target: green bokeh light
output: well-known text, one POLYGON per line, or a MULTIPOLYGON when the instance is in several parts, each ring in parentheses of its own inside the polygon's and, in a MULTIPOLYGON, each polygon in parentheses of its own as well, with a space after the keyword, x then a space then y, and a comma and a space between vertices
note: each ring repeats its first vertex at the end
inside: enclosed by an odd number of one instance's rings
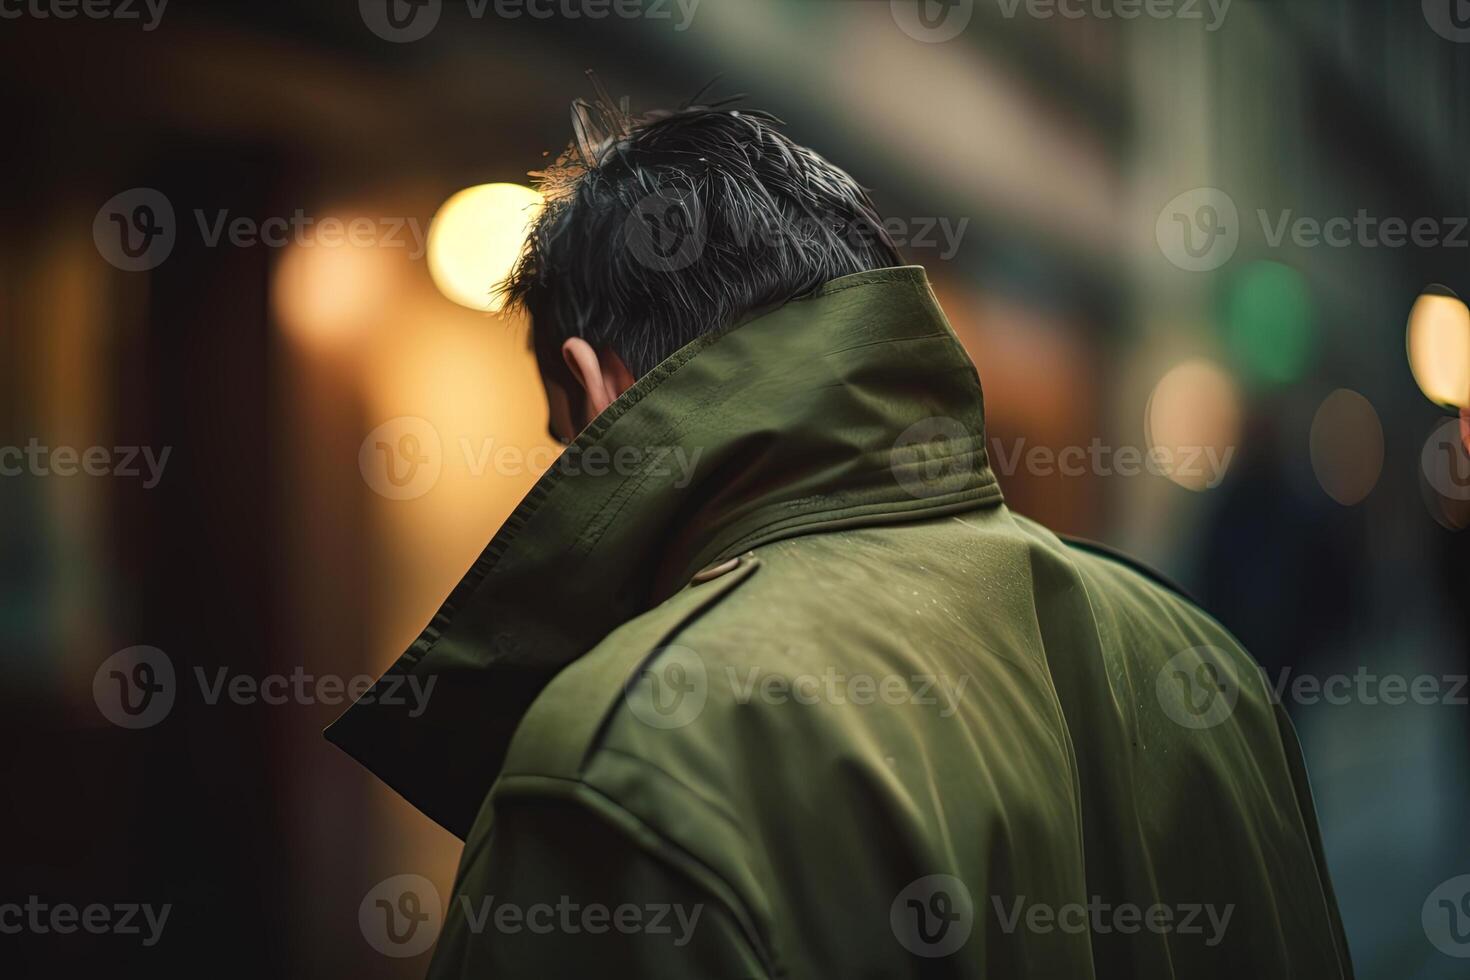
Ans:
POLYGON ((1257 261, 1244 266, 1229 285, 1223 308, 1223 327, 1228 347, 1248 378, 1258 383, 1281 384, 1300 379, 1313 352, 1315 336, 1310 290, 1301 274, 1288 266, 1273 261, 1257 261))

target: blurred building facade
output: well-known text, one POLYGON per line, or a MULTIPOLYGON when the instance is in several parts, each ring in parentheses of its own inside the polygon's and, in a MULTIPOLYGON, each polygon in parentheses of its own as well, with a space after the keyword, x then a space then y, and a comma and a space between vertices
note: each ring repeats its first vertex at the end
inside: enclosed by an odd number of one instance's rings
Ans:
MULTIPOLYGON (((459 844, 319 739, 340 704, 208 704, 195 677, 376 674, 399 654, 539 474, 545 415, 520 321, 455 305, 435 288, 425 255, 432 216, 460 188, 518 181, 564 144, 586 66, 637 108, 678 103, 715 75, 870 186, 911 261, 925 265, 985 384, 992 455, 1011 506, 1054 526, 1132 551, 1179 579, 1279 677, 1369 672, 1446 677, 1467 672, 1465 512, 1423 478, 1425 442, 1448 416, 1418 389, 1405 354, 1405 319, 1428 283, 1470 293, 1470 268, 1453 219, 1470 214, 1470 46, 1425 5, 1331 2, 1197 4, 1201 17, 1104 16, 1117 5, 1088 4, 1077 18, 996 0, 941 5, 939 20, 891 3, 853 0, 707 0, 659 18, 507 17, 448 2, 425 38, 387 41, 352 4, 270 9, 238 2, 166 9, 157 25, 25 14, 0 27, 0 72, 10 84, 0 257, 0 371, 6 445, 169 449, 161 479, 23 474, 2 479, 5 711, 20 751, 7 755, 10 876, 20 893, 174 903, 170 940, 149 948, 101 936, 23 946, 23 968, 108 963, 128 974, 187 968, 205 958, 238 975, 422 974, 424 959, 386 960, 364 940, 356 917, 363 894, 390 874, 425 874, 447 894, 459 844), (99 663, 139 643, 165 650, 189 691, 159 726, 128 732, 99 716, 92 691, 99 663), (370 432, 403 417, 424 420, 438 440, 433 486, 405 500, 366 477, 361 457, 370 432), (138 188, 158 190, 172 209, 172 248, 153 268, 132 272, 95 229, 107 201, 138 188), (1159 475, 1126 462, 1158 445, 1216 449, 1214 469, 1159 475), (1387 218, 1437 222, 1420 241, 1385 242, 1387 218), (325 219, 369 229, 359 243, 326 244, 325 219), (1351 221, 1341 246, 1319 232, 1334 217, 1351 221), (1059 465, 1066 447, 1088 450, 1078 473, 1059 465)), ((1469 871, 1470 751, 1464 705, 1297 702, 1290 703, 1311 766, 1328 854, 1361 978, 1454 977, 1459 966, 1425 939, 1420 906, 1439 881, 1469 871)))

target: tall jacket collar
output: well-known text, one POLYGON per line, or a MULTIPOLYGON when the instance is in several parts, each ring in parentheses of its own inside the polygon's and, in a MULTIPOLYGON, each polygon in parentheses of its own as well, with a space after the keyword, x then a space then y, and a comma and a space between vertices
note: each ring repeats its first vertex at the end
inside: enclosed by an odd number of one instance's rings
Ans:
POLYGON ((681 589, 699 568, 758 546, 804 533, 928 517, 997 502, 1001 493, 986 459, 981 389, 975 369, 943 317, 921 267, 900 267, 842 277, 801 299, 683 347, 639 381, 585 429, 521 502, 420 635, 369 692, 328 728, 325 734, 446 828, 463 838, 503 762, 510 738, 527 708, 551 677, 618 627, 681 589), (401 688, 409 675, 435 684, 423 705, 409 703, 401 688))

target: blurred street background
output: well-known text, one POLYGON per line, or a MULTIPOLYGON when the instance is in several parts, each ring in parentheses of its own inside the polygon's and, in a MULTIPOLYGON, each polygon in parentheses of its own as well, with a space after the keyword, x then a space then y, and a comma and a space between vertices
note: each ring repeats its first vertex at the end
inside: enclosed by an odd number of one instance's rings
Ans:
POLYGON ((375 0, 296 3, 1 0, 0 447, 0 644, 0 730, 5 731, 1 902, 171 904, 162 936, 0 934, 4 976, 209 974, 246 977, 422 976, 429 956, 385 957, 358 923, 363 896, 387 876, 420 873, 447 896, 460 845, 319 736, 343 708, 341 684, 382 671, 404 649, 553 456, 523 321, 490 308, 536 199, 528 176, 570 139, 569 102, 591 94, 585 68, 636 111, 678 104, 718 75, 713 95, 741 94, 870 188, 908 262, 924 265, 985 386, 991 456, 1011 507, 1060 531, 1103 541, 1152 563, 1184 585, 1256 655, 1298 725, 1359 978, 1463 978, 1470 949, 1470 898, 1458 918, 1454 878, 1470 873, 1470 536, 1470 310, 1470 113, 1470 5, 1462 0, 893 0, 375 0), (104 712, 108 657, 140 645, 165 652, 179 683, 166 716, 133 726, 104 712), (400 434, 404 418, 425 422, 424 479, 399 481, 375 459, 376 430, 400 434), (275 675, 301 682, 281 703, 221 693, 275 675), (1450 921, 1430 896, 1451 881, 1450 921), (1178 450, 1164 469, 1142 463, 1154 451, 1178 450))

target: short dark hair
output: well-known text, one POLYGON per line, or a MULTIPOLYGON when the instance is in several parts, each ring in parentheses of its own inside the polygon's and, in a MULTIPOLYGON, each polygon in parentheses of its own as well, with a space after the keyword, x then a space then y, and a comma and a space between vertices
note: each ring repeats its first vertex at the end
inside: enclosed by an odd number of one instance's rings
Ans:
POLYGON ((535 347, 546 357, 568 337, 581 337, 599 349, 612 348, 637 377, 698 336, 811 292, 831 278, 902 263, 868 195, 845 171, 780 132, 781 121, 767 113, 731 107, 734 98, 703 106, 692 100, 677 109, 630 118, 625 103, 614 105, 599 86, 599 101, 573 103, 574 141, 549 169, 532 174, 545 199, 520 260, 501 288, 510 305, 530 313, 535 347))

